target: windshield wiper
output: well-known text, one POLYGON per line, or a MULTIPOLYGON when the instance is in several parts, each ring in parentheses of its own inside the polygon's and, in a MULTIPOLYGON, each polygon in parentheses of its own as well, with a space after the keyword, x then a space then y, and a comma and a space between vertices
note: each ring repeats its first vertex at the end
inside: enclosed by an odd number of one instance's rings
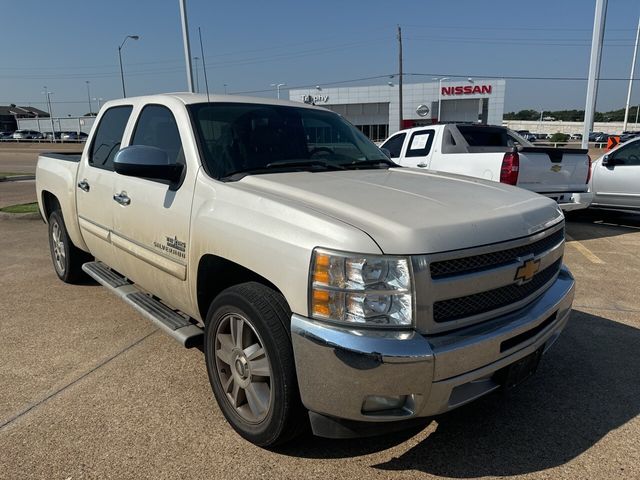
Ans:
POLYGON ((343 166, 319 160, 303 160, 301 161, 284 161, 272 162, 260 167, 250 168, 233 171, 225 175, 221 180, 226 181, 234 181, 242 179, 245 175, 264 173, 275 173, 287 171, 291 169, 312 168, 326 170, 344 170, 343 166))
POLYGON ((341 165, 320 160, 302 160, 300 161, 283 161, 273 162, 266 165, 265 168, 269 169, 272 168, 285 168, 289 167, 293 168, 306 167, 322 167, 328 170, 341 170, 345 168, 341 165))
POLYGON ((381 159, 371 159, 359 161, 355 161, 351 163, 341 165, 345 168, 354 168, 356 169, 362 167, 378 167, 385 168, 400 167, 396 163, 386 158, 381 159))

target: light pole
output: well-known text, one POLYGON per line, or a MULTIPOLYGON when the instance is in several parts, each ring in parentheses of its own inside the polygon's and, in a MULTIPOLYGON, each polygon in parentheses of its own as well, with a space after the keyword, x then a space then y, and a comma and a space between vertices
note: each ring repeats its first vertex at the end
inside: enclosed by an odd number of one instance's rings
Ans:
POLYGON ((605 27, 607 7, 608 0, 596 0, 594 18, 589 68, 585 106, 585 111, 582 142, 582 149, 588 149, 589 134, 593 126, 593 120, 594 118, 601 61, 602 45, 605 27))
POLYGON ((122 88, 123 94, 123 98, 126 98, 126 94, 124 77, 122 60, 121 51, 123 47, 127 40, 128 39, 130 38, 134 40, 138 40, 140 37, 137 35, 127 35, 124 39, 120 46, 118 47, 119 61, 121 76, 122 88))
POLYGON ((227 93, 227 87, 228 85, 226 83, 222 86, 224 86, 224 92, 226 96, 227 93))
POLYGON ((53 115, 50 96, 54 93, 49 91, 48 90, 46 86, 44 86, 44 92, 41 92, 46 96, 47 102, 52 132, 52 142, 56 144, 55 135, 54 124, 53 119, 53 115))
POLYGON ((275 87, 277 92, 277 99, 280 99, 280 89, 282 86, 286 86, 286 83, 280 83, 276 84, 272 84, 269 86, 274 87, 275 87))
POLYGON ((439 124, 441 119, 441 113, 442 87, 442 83, 444 80, 448 80, 451 78, 449 77, 443 77, 438 79, 438 115, 437 119, 439 124))
POLYGON ((87 95, 89 107, 89 116, 91 116, 93 112, 92 113, 92 108, 90 92, 90 81, 85 81, 87 88, 87 95))
POLYGON ((103 100, 104 99, 100 97, 96 98, 98 97, 93 97, 93 100, 98 102, 98 111, 99 111, 101 107, 101 103, 103 100))
POLYGON ((194 58, 194 64, 196 79, 195 78, 196 88, 196 93, 199 93, 199 77, 198 62, 199 58, 200 57, 196 56, 194 58))
POLYGON ((630 74, 626 104, 623 128, 623 132, 627 130, 627 126, 629 113, 629 108, 632 90, 632 85, 637 55, 638 45, 640 38, 640 18, 639 16, 636 38, 632 60, 631 70, 630 74))

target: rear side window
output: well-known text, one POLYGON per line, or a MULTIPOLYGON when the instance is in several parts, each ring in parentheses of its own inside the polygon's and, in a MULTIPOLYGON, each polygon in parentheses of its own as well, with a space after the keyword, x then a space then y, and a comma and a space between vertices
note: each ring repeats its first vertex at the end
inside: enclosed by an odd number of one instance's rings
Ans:
POLYGON ((135 129, 131 145, 143 145, 157 147, 167 152, 170 165, 177 163, 185 164, 182 145, 176 121, 171 111, 165 106, 151 104, 144 107, 138 119, 135 129))
POLYGON ((402 150, 402 147, 406 136, 405 132, 392 137, 384 143, 381 147, 387 149, 390 153, 391 158, 399 158, 402 150))
POLYGON ((417 131, 412 134, 405 156, 408 157, 419 157, 426 156, 429 152, 433 142, 434 134, 434 130, 420 130, 422 131, 417 131))
POLYGON ((132 110, 132 106, 118 106, 108 109, 102 117, 96 131, 89 154, 89 164, 95 167, 109 170, 113 170, 113 159, 119 149, 126 126, 132 110))
POLYGON ((513 146, 513 141, 508 134, 507 129, 494 127, 493 127, 459 125, 457 127, 469 146, 474 147, 508 147, 513 146))

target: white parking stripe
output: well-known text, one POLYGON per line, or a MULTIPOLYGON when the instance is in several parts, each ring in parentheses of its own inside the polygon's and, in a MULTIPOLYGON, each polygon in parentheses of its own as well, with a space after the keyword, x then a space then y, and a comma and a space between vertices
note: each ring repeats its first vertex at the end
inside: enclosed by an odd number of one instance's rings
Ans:
POLYGON ((569 235, 565 233, 566 240, 571 243, 567 244, 573 246, 590 261, 595 264, 605 264, 605 262, 578 241, 574 239, 569 235))

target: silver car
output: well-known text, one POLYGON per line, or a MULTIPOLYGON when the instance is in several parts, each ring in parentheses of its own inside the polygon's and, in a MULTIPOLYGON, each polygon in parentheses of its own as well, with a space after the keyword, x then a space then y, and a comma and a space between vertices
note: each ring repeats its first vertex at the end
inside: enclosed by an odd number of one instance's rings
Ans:
POLYGON ((590 191, 594 193, 591 208, 605 208, 640 211, 640 138, 637 138, 617 147, 595 161, 592 166, 592 177, 590 181, 590 191))

